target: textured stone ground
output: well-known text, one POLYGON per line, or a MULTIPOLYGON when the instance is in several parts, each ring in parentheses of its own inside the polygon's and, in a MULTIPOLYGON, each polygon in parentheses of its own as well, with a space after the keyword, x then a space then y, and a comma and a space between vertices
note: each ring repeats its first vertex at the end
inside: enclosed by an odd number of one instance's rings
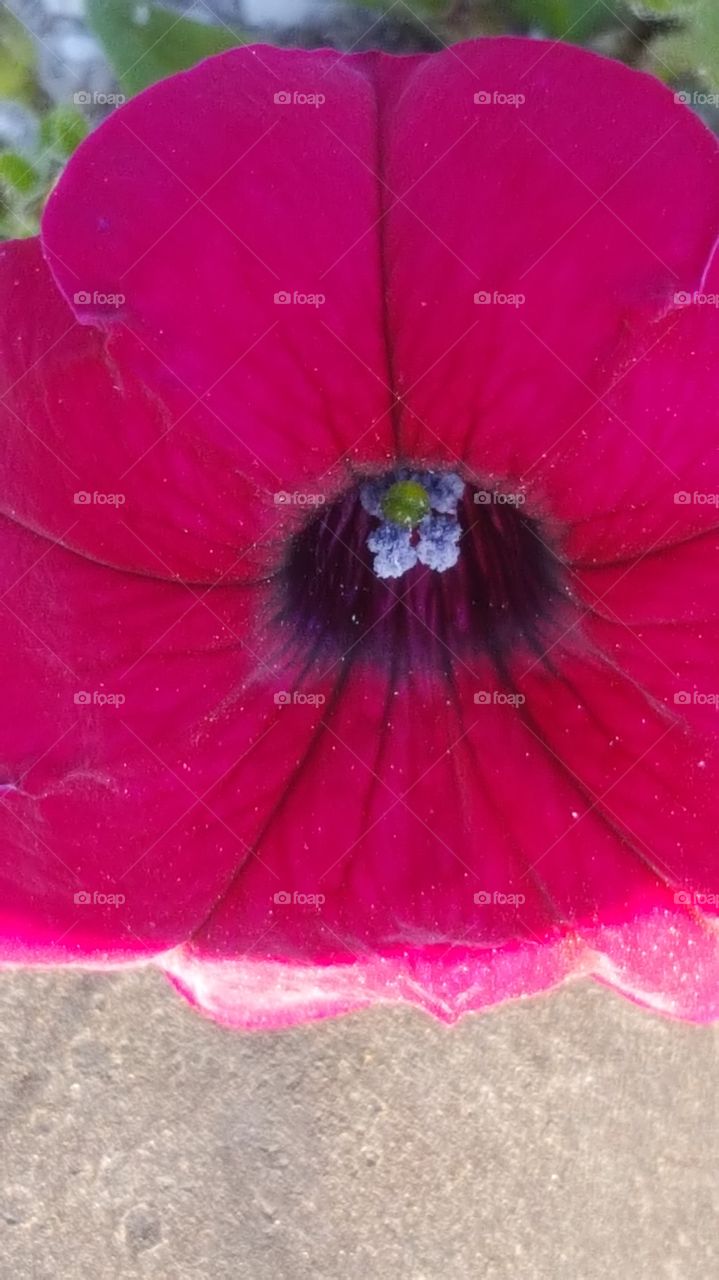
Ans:
POLYGON ((157 974, 79 975, 60 973, 0 975, 0 1278, 10 1280, 106 1280, 136 1276, 162 1280, 527 1280, 709 1280, 719 1274, 717 1100, 719 1032, 662 1021, 597 987, 579 987, 470 1019, 450 1031, 413 1012, 387 1009, 282 1033, 249 1035, 226 1032, 193 1013, 157 974))

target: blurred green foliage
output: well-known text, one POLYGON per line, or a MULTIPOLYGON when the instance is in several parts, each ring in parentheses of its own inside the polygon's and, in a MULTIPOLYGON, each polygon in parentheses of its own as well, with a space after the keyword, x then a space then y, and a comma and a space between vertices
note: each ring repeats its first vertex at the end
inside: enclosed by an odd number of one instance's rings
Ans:
POLYGON ((18 151, 6 150, 0 153, 0 238, 22 238, 36 234, 43 205, 48 194, 67 160, 88 132, 88 124, 80 112, 70 106, 58 106, 46 112, 40 121, 37 143, 31 152, 24 154, 18 151))
POLYGON ((719 0, 705 0, 693 6, 690 19, 680 28, 658 38, 652 51, 653 57, 652 68, 663 80, 684 77, 705 83, 708 89, 715 91, 719 90, 719 0))
POLYGON ((75 107, 59 106, 47 112, 40 120, 40 145, 46 159, 63 162, 72 154, 88 132, 88 125, 83 115, 75 107))
POLYGON ((100 40, 121 87, 131 94, 175 73, 192 67, 207 57, 247 42, 244 37, 225 26, 206 25, 182 18, 175 13, 156 6, 139 5, 129 0, 87 0, 87 12, 89 24, 100 40))
POLYGON ((32 42, 26 32, 7 10, 0 10, 0 99, 30 103, 35 100, 37 92, 35 76, 35 54, 32 42))
POLYGON ((0 155, 0 187, 5 191, 21 197, 27 197, 33 192, 39 182, 39 176, 37 172, 26 158, 17 152, 6 151, 0 155))
POLYGON ((590 4, 585 0, 515 0, 514 10, 527 26, 532 27, 547 35, 566 40, 571 43, 582 43, 595 33, 602 25, 607 25, 608 12, 601 3, 590 4))
POLYGON ((649 14, 664 17, 683 16, 697 4, 697 0, 632 0, 632 7, 640 14, 649 14))

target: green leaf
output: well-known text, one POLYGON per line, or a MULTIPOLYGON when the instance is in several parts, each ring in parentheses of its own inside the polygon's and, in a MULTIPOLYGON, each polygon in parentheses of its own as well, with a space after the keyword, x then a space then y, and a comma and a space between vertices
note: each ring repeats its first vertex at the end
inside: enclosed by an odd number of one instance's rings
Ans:
POLYGON ((42 178, 24 156, 16 152, 6 151, 0 154, 0 240, 25 238, 38 232, 38 209, 42 178))
POLYGON ((4 11, 0 15, 0 99, 15 99, 30 105, 34 102, 36 95, 34 72, 35 62, 35 52, 31 41, 22 27, 8 12, 4 11))
POLYGON ((40 139, 42 150, 51 150, 63 159, 69 158, 89 131, 86 120, 80 112, 68 106, 58 106, 42 117, 40 125, 40 139))
POLYGON ((593 6, 586 0, 514 0, 512 7, 514 13, 517 18, 548 35, 574 43, 579 43, 585 40, 599 28, 607 23, 610 12, 601 2, 593 6))
POLYGON ((681 29, 658 39, 651 44, 650 51, 653 56, 653 69, 662 79, 671 79, 684 75, 703 78, 713 90, 719 90, 719 7, 716 0, 702 0, 697 3, 681 29))
POLYGON ((130 0, 88 0, 87 14, 90 25, 102 43, 105 53, 122 87, 131 94, 175 73, 194 66, 205 58, 245 43, 243 36, 225 27, 209 26, 190 21, 158 7, 135 3, 130 0))
POLYGON ((641 16, 653 16, 662 17, 683 16, 696 5, 696 0, 630 0, 632 9, 641 16))
POLYGON ((36 171, 26 158, 17 152, 5 151, 0 154, 0 186, 10 197, 27 196, 37 189, 40 179, 36 171))
POLYGON ((29 214, 16 210, 3 208, 0 200, 0 241, 29 238, 38 234, 39 228, 39 217, 35 214, 29 214))

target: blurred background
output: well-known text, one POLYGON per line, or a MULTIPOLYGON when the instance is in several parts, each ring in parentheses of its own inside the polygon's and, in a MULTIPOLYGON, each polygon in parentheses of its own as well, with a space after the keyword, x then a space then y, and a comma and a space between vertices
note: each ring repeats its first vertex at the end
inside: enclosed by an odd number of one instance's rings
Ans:
POLYGON ((164 0, 163 4, 135 0, 5 0, 0 10, 0 239, 34 235, 43 204, 65 161, 89 130, 127 98, 152 83, 215 53, 239 44, 260 42, 307 47, 328 46, 343 50, 381 49, 396 52, 430 50, 483 34, 512 33, 579 43, 651 72, 682 94, 716 131, 719 127, 719 0, 367 0, 361 5, 348 0, 164 0))

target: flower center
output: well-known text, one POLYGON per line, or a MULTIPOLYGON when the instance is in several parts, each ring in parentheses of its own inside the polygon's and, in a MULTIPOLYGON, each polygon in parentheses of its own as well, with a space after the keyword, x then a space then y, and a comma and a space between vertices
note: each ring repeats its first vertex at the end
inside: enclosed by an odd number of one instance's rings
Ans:
POLYGON ((451 472, 433 472, 400 468, 384 476, 365 479, 318 513, 292 538, 279 580, 277 624, 291 651, 305 666, 359 660, 390 667, 395 674, 428 667, 449 674, 458 663, 485 656, 502 672, 509 657, 522 649, 536 657, 545 653, 560 609, 569 600, 561 563, 539 521, 524 512, 524 495, 480 489, 451 472))
POLYGON ((457 514, 457 507, 465 487, 461 478, 453 473, 422 472, 410 473, 402 472, 366 482, 360 489, 360 499, 365 510, 380 519, 380 524, 369 536, 367 545, 374 554, 374 572, 380 578, 400 577, 419 562, 440 573, 456 564, 459 556, 458 543, 462 533, 457 514))

